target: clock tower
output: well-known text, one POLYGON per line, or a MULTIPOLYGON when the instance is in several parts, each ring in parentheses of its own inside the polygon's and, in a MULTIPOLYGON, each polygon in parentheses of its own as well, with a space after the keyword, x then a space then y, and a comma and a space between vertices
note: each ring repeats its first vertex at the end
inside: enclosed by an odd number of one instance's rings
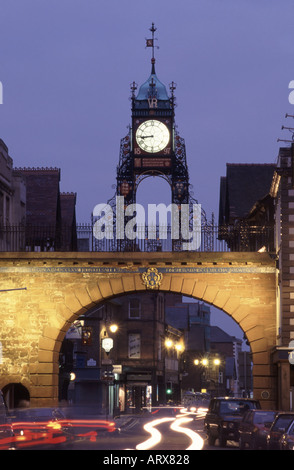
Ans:
POLYGON ((154 34, 156 29, 152 23, 151 31, 152 37, 146 40, 146 46, 152 48, 151 73, 149 77, 139 88, 134 81, 131 85, 132 115, 130 132, 121 142, 120 160, 117 172, 117 195, 124 196, 127 204, 136 203, 136 191, 143 178, 150 176, 158 176, 166 180, 171 188, 171 202, 178 204, 189 204, 189 178, 187 166, 184 140, 177 133, 175 123, 175 85, 172 81, 169 87, 169 95, 166 87, 159 79, 156 73, 154 52, 155 46, 154 34))
MULTIPOLYGON (((147 80, 139 87, 134 81, 131 85, 131 123, 128 134, 121 140, 119 162, 117 169, 115 196, 107 202, 114 216, 113 221, 115 227, 117 243, 114 244, 113 249, 122 250, 138 250, 135 240, 127 240, 121 235, 124 231, 117 217, 117 212, 121 213, 129 206, 136 203, 136 192, 141 181, 150 176, 159 177, 167 181, 170 187, 172 208, 176 208, 172 215, 172 227, 175 219, 173 214, 178 212, 180 228, 185 207, 185 216, 188 220, 188 226, 194 225, 195 217, 192 206, 198 203, 192 196, 186 159, 185 143, 183 138, 178 134, 175 122, 175 85, 173 81, 169 86, 169 92, 164 84, 159 80, 155 68, 155 59, 154 55, 155 45, 154 33, 156 29, 153 23, 150 29, 152 37, 146 40, 146 46, 151 48, 152 52, 151 63, 151 73, 147 80), (118 199, 120 205, 119 210, 117 206, 118 199), (122 199, 124 207, 120 206, 122 199)), ((173 236, 172 250, 181 249, 181 239, 173 236)), ((124 224, 127 224, 128 220, 126 211, 124 224)), ((145 235, 138 238, 146 240, 145 235)), ((201 209, 201 219, 204 213, 201 209)), ((154 249, 161 249, 155 245, 154 249)))

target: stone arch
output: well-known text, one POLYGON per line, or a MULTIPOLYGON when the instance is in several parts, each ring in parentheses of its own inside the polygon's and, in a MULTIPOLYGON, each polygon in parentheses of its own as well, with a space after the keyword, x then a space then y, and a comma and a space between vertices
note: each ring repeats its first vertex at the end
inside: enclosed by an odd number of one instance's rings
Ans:
POLYGON ((8 289, 10 293, 0 296, 1 335, 0 340, 3 346, 3 356, 0 365, 0 388, 12 382, 20 382, 28 388, 32 406, 56 404, 58 399, 58 360, 61 343, 70 324, 89 309, 103 301, 119 295, 149 291, 141 275, 153 266, 162 273, 161 283, 157 288, 163 292, 172 292, 202 300, 224 311, 234 319, 246 334, 253 354, 254 393, 256 398, 267 397, 263 402, 268 407, 276 407, 277 380, 273 368, 271 354, 276 338, 276 272, 275 261, 266 253, 98 253, 52 253, 4 253, 0 259, 0 281, 3 289, 8 289), (12 290, 24 286, 25 290, 12 290))
MULTIPOLYGON (((253 359, 254 391, 255 397, 263 401, 265 407, 274 407, 275 393, 273 383, 273 375, 270 364, 270 353, 275 341, 275 304, 274 287, 269 288, 269 280, 260 276, 256 287, 250 278, 250 274, 242 278, 242 289, 240 289, 240 280, 226 282, 218 276, 207 277, 191 275, 177 275, 173 273, 164 275, 159 291, 177 293, 203 301, 223 311, 236 321, 244 332, 250 344, 253 359), (268 400, 263 400, 265 395, 268 400)), ((43 390, 47 396, 42 398, 56 400, 58 395, 58 354, 65 334, 71 323, 81 315, 96 305, 114 297, 134 293, 151 292, 143 285, 141 273, 126 273, 116 276, 99 276, 94 282, 92 278, 83 283, 77 283, 70 289, 66 289, 63 296, 63 301, 55 305, 54 322, 44 326, 43 331, 39 344, 39 359, 40 373, 38 379, 38 385, 44 385, 52 379, 51 386, 43 390)), ((41 391, 36 389, 37 394, 41 391)))

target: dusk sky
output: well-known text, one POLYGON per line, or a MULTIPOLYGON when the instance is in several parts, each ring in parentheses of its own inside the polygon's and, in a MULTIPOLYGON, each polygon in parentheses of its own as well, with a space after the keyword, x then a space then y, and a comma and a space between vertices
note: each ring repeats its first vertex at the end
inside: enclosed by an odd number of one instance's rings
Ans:
MULTIPOLYGON (((159 49, 155 50, 157 76, 168 87, 173 80, 176 84, 176 119, 179 133, 185 140, 190 179, 194 189, 194 196, 203 207, 210 219, 212 211, 218 218, 219 188, 220 177, 226 175, 226 163, 274 163, 280 146, 288 145, 277 142, 277 138, 292 139, 289 131, 281 130, 282 125, 294 127, 294 119, 285 119, 285 113, 294 114, 294 106, 289 101, 289 84, 294 78, 294 0, 147 0, 0 0, 0 80, 3 90, 3 102, 0 106, 0 136, 7 145, 15 167, 57 167, 61 169, 61 192, 77 192, 77 222, 88 222, 95 205, 108 200, 113 195, 119 154, 120 139, 127 134, 131 119, 130 84, 134 81, 140 86, 150 75, 151 50, 145 47, 145 39, 151 36, 149 29, 153 21, 157 29, 155 35, 159 49)), ((170 203, 170 193, 166 183, 156 178, 147 178, 139 189, 138 201, 170 203)))

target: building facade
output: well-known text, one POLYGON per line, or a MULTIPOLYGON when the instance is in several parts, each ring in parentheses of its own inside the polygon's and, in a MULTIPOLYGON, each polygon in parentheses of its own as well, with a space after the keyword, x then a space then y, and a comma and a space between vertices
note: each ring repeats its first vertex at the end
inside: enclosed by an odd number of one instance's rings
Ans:
POLYGON ((276 164, 244 165, 227 165, 227 177, 221 179, 220 215, 219 220, 220 225, 243 227, 244 238, 254 244, 256 251, 268 251, 276 261, 276 344, 272 351, 272 376, 277 378, 277 408, 285 410, 294 409, 294 366, 291 362, 290 355, 294 348, 294 270, 293 266, 294 254, 294 146, 292 142, 288 147, 280 147, 276 164), (247 229, 251 226, 271 228, 269 234, 262 240, 247 229), (244 188, 248 181, 248 189, 244 188))
POLYGON ((78 405, 88 404, 110 414, 141 409, 147 407, 165 403, 169 400, 181 402, 181 359, 184 348, 184 336, 183 331, 167 324, 165 320, 165 297, 163 293, 155 292, 138 295, 130 295, 114 299, 90 311, 69 329, 60 354, 60 372, 59 399, 78 405), (104 341, 112 344, 108 352, 104 347, 104 341), (74 380, 70 383, 70 373, 74 373, 74 380))
POLYGON ((294 256, 294 143, 289 146, 280 148, 278 157, 277 166, 272 182, 270 190, 275 212, 275 249, 277 264, 277 321, 276 336, 277 338, 276 347, 273 351, 273 361, 277 370, 278 378, 279 404, 282 409, 294 409, 294 365, 290 360, 290 354, 294 349, 294 297, 293 293, 294 281, 294 270, 293 266, 294 256))
POLYGON ((25 178, 18 172, 13 169, 13 160, 9 154, 8 148, 2 139, 0 139, 0 225, 1 229, 0 240, 0 251, 17 251, 23 249, 23 239, 18 232, 17 227, 24 224, 26 219, 26 185, 25 178))

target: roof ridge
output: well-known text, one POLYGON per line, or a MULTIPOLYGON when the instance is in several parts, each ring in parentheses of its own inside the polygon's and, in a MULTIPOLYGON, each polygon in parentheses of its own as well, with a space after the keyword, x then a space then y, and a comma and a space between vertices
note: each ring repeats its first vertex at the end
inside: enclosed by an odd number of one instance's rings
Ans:
POLYGON ((233 166, 264 166, 276 166, 276 164, 274 163, 226 163, 227 167, 228 165, 233 166))

